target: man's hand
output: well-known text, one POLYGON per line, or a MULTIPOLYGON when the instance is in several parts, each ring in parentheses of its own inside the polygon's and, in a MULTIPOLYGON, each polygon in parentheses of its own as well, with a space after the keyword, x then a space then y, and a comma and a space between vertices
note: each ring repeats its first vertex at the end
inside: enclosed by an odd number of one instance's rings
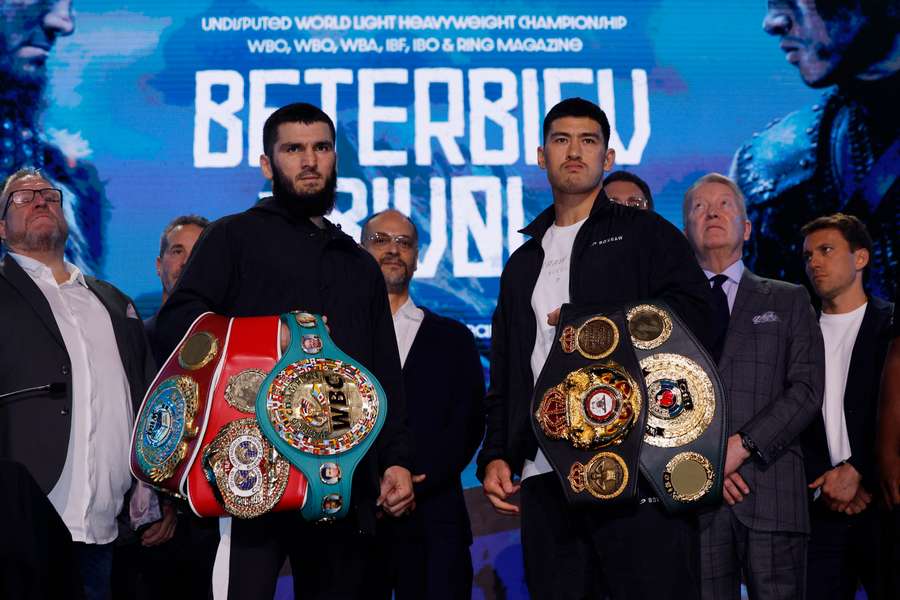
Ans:
POLYGON ((858 514, 865 510, 872 500, 872 495, 866 491, 864 487, 860 485, 857 493, 851 501, 843 511, 845 514, 852 515, 858 514))
POLYGON ((485 470, 485 475, 483 483, 483 491, 497 512, 504 515, 519 515, 519 507, 506 501, 511 496, 519 491, 520 485, 512 483, 511 470, 507 462, 501 459, 495 459, 488 464, 485 470))
POLYGON ((403 467, 395 465, 387 468, 381 478, 380 495, 375 504, 392 516, 397 517, 402 515, 414 505, 413 480, 410 471, 403 467))
POLYGON ((745 495, 750 493, 749 487, 738 472, 739 467, 750 457, 750 452, 744 447, 739 434, 732 434, 727 441, 724 473, 723 496, 727 503, 732 506, 743 500, 745 495))
POLYGON ((883 453, 879 461, 881 481, 881 488, 885 505, 889 507, 900 505, 900 453, 894 452, 883 453))
POLYGON ((857 470, 849 463, 844 463, 825 472, 808 486, 810 489, 821 488, 822 497, 829 509, 836 511, 844 511, 855 497, 860 488, 861 476, 857 470))
POLYGON ((155 546, 169 541, 174 535, 177 523, 177 515, 173 505, 165 501, 160 502, 163 517, 145 530, 141 537, 141 544, 146 547, 155 546))
POLYGON ((554 326, 558 325, 560 313, 561 308, 558 308, 547 314, 547 321, 548 325, 554 326))

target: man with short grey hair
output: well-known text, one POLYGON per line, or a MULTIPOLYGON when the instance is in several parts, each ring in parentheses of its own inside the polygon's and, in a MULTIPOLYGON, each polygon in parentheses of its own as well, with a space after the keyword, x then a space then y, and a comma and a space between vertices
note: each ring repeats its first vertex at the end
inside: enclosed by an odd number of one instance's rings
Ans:
POLYGON ((803 463, 798 435, 812 422, 821 409, 824 384, 824 353, 822 337, 804 287, 759 277, 745 268, 741 259, 744 245, 752 233, 742 194, 732 180, 714 172, 698 179, 686 192, 683 205, 685 233, 714 291, 713 319, 724 334, 713 349, 726 394, 728 421, 723 493, 726 505, 700 515, 702 595, 704 599, 730 599, 739 597, 742 571, 751 599, 803 599, 809 524, 803 463))

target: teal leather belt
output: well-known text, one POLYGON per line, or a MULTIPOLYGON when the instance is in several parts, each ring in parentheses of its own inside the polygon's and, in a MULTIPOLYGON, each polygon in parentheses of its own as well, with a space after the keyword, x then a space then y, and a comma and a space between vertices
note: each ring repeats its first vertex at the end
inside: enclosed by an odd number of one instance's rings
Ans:
POLYGON ((333 342, 320 316, 304 312, 282 313, 281 319, 289 328, 291 336, 289 347, 260 387, 256 400, 256 416, 263 434, 287 460, 304 473, 308 481, 306 500, 301 511, 304 518, 311 521, 328 521, 344 517, 349 512, 353 474, 356 466, 374 442, 386 419, 387 409, 386 396, 379 382, 366 368, 340 350, 333 342))

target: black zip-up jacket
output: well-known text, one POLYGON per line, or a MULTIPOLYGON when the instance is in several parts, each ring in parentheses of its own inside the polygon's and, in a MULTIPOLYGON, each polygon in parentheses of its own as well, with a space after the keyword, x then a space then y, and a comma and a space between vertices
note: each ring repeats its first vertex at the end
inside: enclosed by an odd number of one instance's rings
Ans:
POLYGON ((374 444, 355 471, 352 499, 363 529, 369 529, 374 523, 374 504, 379 492, 379 476, 389 466, 411 467, 410 444, 398 350, 383 276, 374 259, 351 238, 326 220, 323 230, 273 196, 244 212, 222 218, 206 228, 190 257, 172 294, 158 314, 153 346, 161 365, 198 315, 208 311, 231 317, 274 315, 298 309, 327 315, 331 338, 343 351, 366 366, 382 384, 388 400, 387 419, 374 444))
MULTIPOLYGON (((709 331, 706 322, 711 311, 711 293, 710 286, 682 232, 656 213, 622 206, 610 201, 602 190, 594 201, 589 217, 575 237, 570 264, 569 298, 571 303, 617 309, 626 303, 642 300, 659 299, 671 306, 704 344, 709 348, 717 332, 709 331)), ((542 237, 555 220, 555 211, 552 205, 521 231, 532 237, 511 255, 501 275, 499 299, 493 316, 490 385, 486 400, 486 435, 478 460, 478 477, 483 480, 485 466, 494 459, 505 459, 514 473, 520 473, 524 460, 535 457, 537 443, 531 427, 529 414, 533 388, 530 360, 536 337, 536 322, 531 303, 532 294, 543 263, 542 237)))

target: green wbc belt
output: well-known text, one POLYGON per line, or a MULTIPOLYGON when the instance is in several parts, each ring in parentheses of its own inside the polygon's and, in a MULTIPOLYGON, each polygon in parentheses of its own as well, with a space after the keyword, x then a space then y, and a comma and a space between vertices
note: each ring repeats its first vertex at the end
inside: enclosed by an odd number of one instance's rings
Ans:
POLYGON ((367 369, 343 352, 333 343, 320 316, 302 312, 281 314, 281 320, 290 328, 291 340, 288 349, 262 384, 256 399, 256 416, 263 434, 288 461, 305 474, 308 481, 308 488, 301 515, 311 521, 328 521, 346 516, 350 506, 351 485, 355 468, 373 443, 386 418, 387 400, 381 385, 367 369))

